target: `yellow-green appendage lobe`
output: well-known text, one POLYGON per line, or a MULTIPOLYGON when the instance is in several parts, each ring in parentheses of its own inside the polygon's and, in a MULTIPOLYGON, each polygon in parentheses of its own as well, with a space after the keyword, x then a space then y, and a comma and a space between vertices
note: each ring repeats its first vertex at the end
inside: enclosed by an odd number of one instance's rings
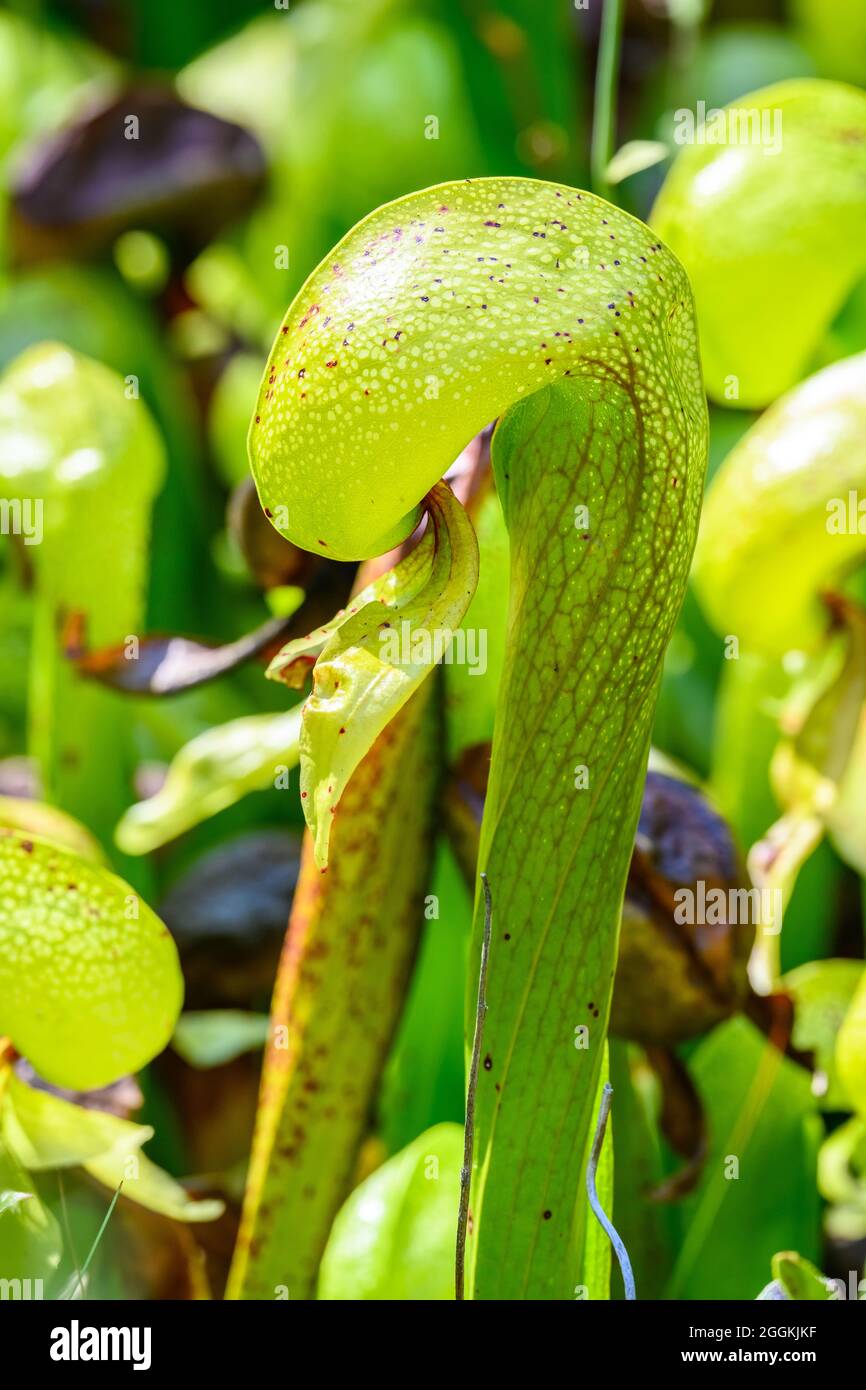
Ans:
POLYGON ((520 178, 495 178, 444 185, 410 195, 375 212, 350 232, 308 280, 288 311, 268 361, 249 437, 250 458, 263 506, 278 530, 297 544, 332 558, 352 560, 380 554, 412 532, 420 502, 474 433, 519 401, 567 377, 610 376, 622 380, 648 424, 647 449, 682 441, 684 421, 700 434, 704 412, 691 294, 680 264, 643 224, 587 192, 520 178))

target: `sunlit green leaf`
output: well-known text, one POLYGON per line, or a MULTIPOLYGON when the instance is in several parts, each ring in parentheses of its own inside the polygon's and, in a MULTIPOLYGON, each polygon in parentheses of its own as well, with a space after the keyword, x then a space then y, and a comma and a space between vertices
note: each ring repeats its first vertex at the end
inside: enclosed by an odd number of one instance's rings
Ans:
POLYGON ((179 1221, 190 1222, 202 1222, 217 1219, 224 1210, 224 1202, 214 1199, 194 1200, 182 1185, 141 1153, 123 1155, 116 1151, 89 1161, 84 1167, 95 1178, 113 1191, 123 1182, 122 1195, 147 1209, 179 1221))
POLYGON ((219 1066, 248 1051, 257 1050, 263 1046, 268 1036, 269 1020, 267 1015, 234 1010, 208 1010, 184 1013, 178 1020, 171 1045, 189 1065, 203 1069, 219 1066))
POLYGON ((652 140, 636 140, 625 143, 614 155, 606 168, 606 179, 615 186, 630 176, 654 166, 669 156, 670 150, 664 142, 652 140))
POLYGON ((866 1235, 866 1122, 858 1115, 837 1128, 824 1141, 819 1152, 818 1171, 818 1190, 830 1205, 825 1216, 826 1231, 835 1238, 850 1241, 861 1241, 866 1235))
MULTIPOLYGON (((826 329, 866 267, 866 203, 862 194, 866 154, 866 93, 840 83, 797 78, 739 96, 719 117, 708 111, 705 137, 687 127, 674 133, 681 147, 661 189, 649 220, 686 268, 696 296, 704 370, 710 396, 717 401, 762 408, 801 378, 826 329), (749 122, 749 139, 742 139, 743 120, 749 122)), ((800 541, 797 561, 809 563, 808 550, 800 541)))
POLYGON ((463 1139, 462 1126, 443 1123, 426 1132, 380 1167, 351 1194, 335 1221, 320 1270, 319 1299, 328 1300, 454 1300, 455 1247, 463 1139))
POLYGON ((429 886, 438 910, 438 919, 430 921, 422 938, 400 1024, 382 1080, 377 1107, 380 1122, 379 1131, 389 1152, 396 1152, 444 1117, 457 1121, 463 1115, 465 1102, 465 1063, 463 1037, 463 1018, 466 982, 465 945, 471 923, 471 903, 464 880, 447 845, 440 841, 429 886))
POLYGON ((733 449, 713 479, 704 502, 693 573, 702 607, 718 633, 738 635, 740 648, 779 657, 789 650, 813 651, 826 634, 829 615, 820 595, 839 586, 842 576, 863 557, 866 538, 846 523, 849 494, 860 486, 866 465, 866 353, 862 352, 819 371, 770 406, 733 449))
POLYGON ((492 740, 500 682, 506 654, 507 602, 510 579, 509 540, 498 495, 491 489, 470 511, 477 537, 480 557, 478 583, 464 621, 465 628, 484 637, 483 661, 455 663, 444 666, 444 681, 449 762, 453 762, 464 749, 492 740))
POLYGON ((845 1089, 851 1103, 862 1115, 866 1115, 866 975, 863 975, 838 1034, 836 1050, 836 1065, 839 1078, 845 1089))
POLYGON ((794 1252, 782 1252, 774 1256, 772 1262, 772 1271, 774 1278, 782 1287, 789 1299, 797 1301, 828 1301, 833 1298, 834 1288, 831 1282, 810 1262, 794 1252))
POLYGON ((221 1201, 193 1201, 181 1185, 151 1162, 139 1149, 154 1135, 151 1127, 139 1125, 107 1113, 81 1107, 47 1091, 31 1087, 12 1076, 0 1118, 3 1139, 16 1158, 29 1169, 38 1170, 80 1166, 114 1192, 122 1182, 122 1195, 150 1209, 183 1221, 213 1220, 224 1209, 221 1201))
POLYGON ((245 716, 207 730, 183 746, 172 761, 162 788, 153 796, 128 808, 115 830, 116 843, 125 853, 142 856, 233 804, 247 794, 273 785, 279 768, 289 769, 297 763, 301 716, 300 706, 284 713, 245 716))
POLYGON ((856 1115, 834 1130, 823 1143, 820 1155, 818 1173, 818 1185, 823 1196, 830 1202, 841 1203, 850 1201, 861 1202, 866 1198, 866 1187, 859 1180, 866 1175, 866 1122, 856 1115))
MULTIPOLYGON (((768 902, 778 901, 784 914, 802 870, 827 832, 841 857, 858 870, 866 866, 861 768, 866 758, 866 613, 856 601, 834 594, 831 606, 836 627, 806 663, 777 712, 782 738, 773 751, 769 769, 771 785, 783 813, 756 840, 748 854, 748 867, 755 886, 770 895, 768 902)), ((765 989, 774 989, 778 976, 781 917, 777 912, 776 933, 759 932, 752 964, 754 984, 765 989)))
POLYGON ((33 1180, 0 1137, 0 1279, 39 1279, 51 1274, 59 1264, 62 1252, 62 1240, 57 1222, 40 1200, 33 1180))
MULTIPOLYGON (((673 1262, 673 1234, 666 1204, 648 1199, 647 1194, 659 1188, 666 1175, 657 1120, 662 1102, 658 1077, 650 1068, 642 1048, 612 1037, 609 1041, 613 1095, 614 1162, 614 1224, 626 1247, 632 1264, 638 1298, 644 1300, 661 1299, 673 1262)), ((619 1290, 615 1274, 611 1286, 611 1296, 618 1297, 619 1290)))
POLYGON ((840 856, 858 872, 866 872, 866 818, 863 794, 863 769, 866 764, 866 612, 858 602, 835 594, 831 602, 834 620, 839 630, 831 635, 795 683, 781 713, 780 724, 786 737, 777 750, 770 770, 774 791, 784 810, 796 817, 816 817, 825 825, 840 856))
POLYGON ((46 1090, 30 1086, 13 1075, 10 1080, 5 1102, 0 1115, 3 1138, 22 1164, 31 1172, 83 1165, 95 1158, 116 1152, 123 1155, 132 1152, 153 1137, 153 1128, 130 1122, 109 1113, 76 1105, 46 1090))
POLYGON ((387 610, 384 601, 369 601, 328 636, 314 667, 312 693, 305 704, 301 737, 301 794, 305 817, 313 835, 317 866, 327 865, 331 818, 350 777, 388 723, 445 655, 474 593, 478 572, 478 551, 473 530, 465 512, 446 486, 438 483, 427 498, 435 541, 430 573, 410 595, 400 590, 395 609, 387 610))
POLYGON ((164 448, 134 373, 124 377, 56 342, 32 345, 7 367, 0 378, 0 478, 6 494, 34 508, 38 543, 28 547, 33 574, 34 617, 30 660, 28 752, 38 761, 46 798, 83 820, 91 831, 107 841, 118 813, 127 800, 132 729, 129 708, 97 682, 83 680, 58 639, 66 622, 84 623, 87 643, 95 647, 120 641, 143 630, 148 571, 151 509, 165 472, 164 448))
POLYGON ((704 1299, 752 1298, 765 1283, 771 1259, 779 1249, 795 1248, 816 1259, 819 1251, 819 1203, 816 1191, 817 1119, 807 1071, 788 1060, 747 1021, 739 1017, 715 1029, 700 1046, 689 1063, 706 1111, 710 1144, 701 1184, 675 1211, 680 1231, 677 1262, 666 1297, 704 1299))
POLYGON ((74 1089, 94 1089, 140 1068, 167 1044, 180 1009, 183 987, 175 945, 166 927, 128 885, 112 874, 51 843, 14 831, 0 831, 0 1028, 47 1081, 74 1089))
POLYGON ((369 604, 380 603, 396 611, 404 609, 430 579, 433 563, 433 532, 429 529, 409 554, 354 596, 348 607, 339 611, 332 620, 306 636, 287 643, 273 659, 267 671, 268 678, 279 680, 293 688, 301 689, 312 664, 322 653, 331 637, 369 604))
POLYGON ((62 845, 96 864, 105 863, 105 857, 100 846, 84 825, 55 807, 42 802, 19 798, 0 796, 0 825, 37 835, 41 838, 62 845))
POLYGON ((810 962, 784 975, 781 982, 783 989, 792 996, 795 1004, 795 1017, 792 1039, 794 1046, 805 1052, 814 1052, 820 1084, 816 1091, 823 1109, 838 1110, 850 1108, 852 1100, 838 1078, 835 1057, 838 1034, 858 985, 864 974, 864 964, 859 961, 836 959, 810 962))
POLYGON ((36 12, 16 14, 7 10, 0 14, 0 154, 5 159, 21 139, 31 139, 55 128, 94 101, 102 83, 113 76, 115 64, 105 50, 85 43, 69 29, 59 30, 38 21, 36 12))

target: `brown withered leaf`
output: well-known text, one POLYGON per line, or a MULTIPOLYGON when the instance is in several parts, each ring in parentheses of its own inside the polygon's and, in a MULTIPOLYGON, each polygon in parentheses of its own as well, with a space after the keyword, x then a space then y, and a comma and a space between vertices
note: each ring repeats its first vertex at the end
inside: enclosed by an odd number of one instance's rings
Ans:
POLYGON ((313 576, 303 604, 292 616, 271 618, 251 632, 227 644, 217 645, 178 635, 147 634, 138 638, 134 649, 126 642, 91 651, 87 648, 86 615, 77 612, 64 616, 61 631, 61 648, 82 675, 125 694, 162 696, 174 694, 206 683, 255 658, 267 664, 286 642, 301 636, 327 620, 348 595, 353 574, 352 566, 324 563, 313 576))
POLYGON ((185 104, 170 87, 150 82, 127 87, 116 98, 35 146, 15 173, 11 192, 10 248, 13 261, 21 266, 61 257, 88 257, 105 250, 125 229, 150 229, 180 244, 188 255, 210 242, 219 230, 239 218, 256 200, 265 180, 265 157, 255 137, 242 127, 185 104))
POLYGON ((791 995, 780 991, 767 995, 749 994, 743 1010, 749 1018, 765 1035, 774 1046, 791 1060, 811 1072, 815 1069, 815 1053, 796 1048, 792 1041, 795 1018, 795 1002, 791 995))
POLYGON ((301 835, 274 829, 243 834, 207 852, 182 875, 159 904, 159 912, 177 942, 186 985, 186 1007, 193 1009, 232 1008, 267 1010, 299 870, 301 835))
POLYGON ((312 575, 322 564, 321 557, 301 549, 284 538, 269 521, 262 509, 252 477, 242 480, 232 492, 227 509, 228 528, 239 549, 254 580, 263 589, 289 585, 307 586, 312 575))
MULTIPOLYGON (((730 830, 700 791, 685 782, 651 771, 647 778, 623 910, 618 963, 611 1015, 611 1033, 648 1045, 668 1046, 701 1034, 739 1009, 747 995, 746 965, 754 928, 748 924, 680 924, 675 920, 676 890, 704 881, 706 890, 741 886, 738 861, 730 830)), ((469 749, 449 774, 443 787, 442 814, 446 830, 467 884, 474 890, 478 844, 490 758, 489 744, 469 749)))
POLYGON ((654 1201, 668 1203, 681 1199, 694 1189, 700 1178, 707 1151, 706 1117, 701 1099, 686 1065, 671 1049, 648 1046, 644 1052, 660 1083, 662 1100, 659 1122, 661 1131, 676 1154, 686 1160, 685 1165, 658 1185, 648 1194, 654 1201))
POLYGON ((142 1107, 143 1097, 135 1077, 130 1075, 119 1079, 107 1086, 91 1091, 74 1091, 52 1085, 43 1079, 24 1058, 18 1058, 13 1066, 19 1079, 34 1089, 44 1091, 85 1109, 106 1113, 127 1120, 131 1114, 142 1107))
POLYGON ((676 920, 676 891, 703 883, 707 895, 719 888, 725 893, 743 885, 731 831, 699 790, 664 773, 648 773, 627 886, 611 1020, 611 1031, 647 1045, 669 1046, 702 1033, 740 1008, 747 994, 746 965, 754 931, 752 924, 726 921, 692 924, 676 920))
POLYGON ((272 618, 250 633, 228 644, 216 646, 181 636, 152 634, 140 637, 133 657, 127 642, 92 651, 86 650, 86 618, 78 612, 67 619, 62 638, 64 653, 83 675, 124 693, 139 695, 166 695, 193 688, 236 668, 250 659, 270 656, 285 639, 292 619, 272 618))
POLYGON ((485 742, 466 749, 446 777, 441 793, 441 809, 447 835, 461 871, 468 886, 474 887, 476 879, 476 866, 480 828, 483 815, 491 755, 491 743, 485 742))

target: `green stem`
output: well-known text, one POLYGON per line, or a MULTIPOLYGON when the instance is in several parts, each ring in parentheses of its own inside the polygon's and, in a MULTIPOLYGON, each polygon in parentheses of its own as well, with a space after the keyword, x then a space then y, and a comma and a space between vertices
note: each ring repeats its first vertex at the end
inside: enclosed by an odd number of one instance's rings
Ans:
POLYGON ((491 953, 485 1066, 481 1073, 476 1116, 477 1165, 470 1244, 475 1298, 566 1299, 575 1279, 574 1211, 599 1078, 617 948, 619 917, 639 807, 663 655, 685 584, 701 483, 649 448, 634 399, 625 383, 603 379, 566 383, 509 411, 494 437, 494 462, 512 544, 510 646, 503 677, 479 859, 504 905, 491 953), (589 498, 589 530, 574 531, 574 507, 579 499, 589 498), (588 1047, 576 1048, 579 1028, 587 1028, 588 1047), (678 553, 662 557, 663 534, 678 553))
POLYGON ((481 1050, 483 1039, 484 1022, 487 1009, 486 995, 489 952, 492 928, 492 903, 487 876, 482 875, 485 904, 484 932, 482 942, 475 1027, 468 1081, 465 1117, 463 1162, 460 1178, 460 1192, 457 1231, 455 1286, 456 1301, 465 1301, 465 1252, 474 1148, 474 1118, 481 1050))
POLYGON ((607 176, 607 169, 614 152, 616 133, 617 89, 624 15, 622 0, 604 0, 596 72, 591 150, 592 188, 599 196, 610 199, 611 191, 607 176))
MULTIPOLYGON (((485 1034, 476 1100, 475 1155, 467 1252, 467 1298, 572 1299, 587 1203, 580 1196, 602 1063, 622 901, 645 773, 649 736, 664 653, 683 598, 697 529, 706 455, 707 424, 690 287, 677 261, 641 223, 588 193, 528 180, 502 178, 443 185, 382 208, 351 232, 305 285, 283 324, 262 385, 249 443, 262 503, 295 542, 320 553, 355 559, 400 542, 414 529, 422 500, 469 439, 496 417, 492 462, 512 548, 508 634, 479 857, 498 905, 491 943, 485 1034)), ((471 979, 478 980, 485 906, 477 894, 471 979)), ((364 679, 363 652, 345 667, 354 680, 364 679)), ((474 1035, 475 991, 467 1004, 467 1037, 474 1035)))
POLYGON ((275 988, 252 1156, 239 1235, 227 1291, 228 1298, 274 1299, 282 1285, 292 1300, 313 1299, 320 1259, 334 1218, 350 1188, 360 1145, 367 1133, 380 1076, 400 1014, 424 916, 422 899, 428 874, 433 791, 435 786, 433 685, 429 682, 389 725, 360 766, 344 796, 334 823, 332 859, 325 874, 315 864, 309 835, 275 988))
POLYGON ((145 612, 151 508, 164 474, 163 449, 145 405, 124 380, 97 363, 51 343, 30 348, 6 369, 0 382, 0 429, 5 447, 0 462, 0 486, 39 503, 43 531, 30 554, 35 568, 34 621, 30 673, 28 748, 39 764, 45 798, 81 820, 110 848, 116 820, 130 800, 133 762, 130 710, 117 695, 83 679, 63 653, 63 628, 80 619, 92 644, 127 643, 129 660, 136 659, 135 642, 141 634, 145 612))
POLYGON ((115 1208, 123 1186, 122 1179, 112 1195, 110 1203, 83 1264, 78 1279, 78 1286, 81 1291, 83 1275, 85 1276, 102 1240, 104 1234, 115 1208))

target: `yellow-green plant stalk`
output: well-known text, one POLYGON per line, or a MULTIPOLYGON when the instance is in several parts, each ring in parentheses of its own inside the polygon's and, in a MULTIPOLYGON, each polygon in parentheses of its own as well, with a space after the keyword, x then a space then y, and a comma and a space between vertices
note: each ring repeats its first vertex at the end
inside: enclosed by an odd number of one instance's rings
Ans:
MULTIPOLYGON (((497 178, 441 185, 381 208, 350 232, 304 286, 278 333, 250 431, 250 456, 263 506, 281 531, 306 548, 344 560, 376 554, 410 535, 426 505, 436 524, 430 575, 397 579, 396 618, 421 635, 447 609, 456 628, 475 585, 471 541, 437 481, 474 433, 498 416, 492 458, 512 548, 509 626, 479 864, 489 878, 495 910, 483 1059, 478 1089, 467 1294, 479 1298, 571 1298, 580 1261, 575 1216, 602 1059, 621 906, 664 651, 683 597, 697 526, 706 456, 706 416, 690 287, 677 260, 644 225, 591 194, 530 180, 497 178), (449 553, 450 574, 435 574, 440 553, 449 553)), ((301 738, 302 784, 330 785, 331 746, 320 729, 323 705, 338 728, 347 710, 376 733, 383 689, 394 692, 392 709, 426 673, 420 655, 404 684, 405 662, 373 632, 396 621, 385 600, 329 634, 313 678, 318 723, 301 738), (332 679, 337 663, 352 676, 350 694, 332 679)), ((477 904, 475 932, 476 961, 484 910, 477 904)), ((319 830, 321 798, 309 817, 319 830)))
POLYGON ((32 524, 20 540, 33 569, 35 606, 29 706, 29 746, 39 765, 46 798, 78 818, 109 847, 115 820, 129 800, 133 766, 129 712, 116 695, 82 678, 63 654, 64 633, 83 623, 93 644, 126 643, 129 659, 134 661, 144 622, 151 507, 165 471, 162 445, 133 378, 126 381, 108 369, 55 343, 29 348, 0 378, 0 490, 32 524))
POLYGON ((704 609, 718 631, 737 633, 745 648, 780 658, 790 650, 813 651, 827 629, 827 611, 820 596, 862 563, 866 545, 866 504, 861 509, 858 490, 866 478, 866 351, 825 368, 788 393, 760 418, 725 460, 708 490, 694 563, 694 580, 704 609), (782 564, 795 555, 796 563, 782 564))
MULTIPOLYGON (((827 330, 866 272, 866 93, 839 83, 812 79, 785 82, 742 97, 709 119, 677 156, 650 219, 682 261, 694 288, 708 393, 723 405, 764 407, 845 346, 827 330)), ((711 497, 698 557, 700 594, 726 642, 726 657, 716 708, 714 791, 719 806, 747 846, 764 835, 775 811, 768 770, 776 740, 776 715, 790 683, 780 661, 785 650, 809 647, 822 620, 816 583, 827 558, 827 535, 805 518, 814 506, 807 456, 820 468, 821 451, 836 452, 830 410, 809 408, 771 443, 782 417, 776 412, 722 473, 711 497), (790 458, 790 488, 786 483, 786 453, 790 458), (790 565, 791 544, 796 546, 797 563, 790 565)), ((803 823, 795 864, 808 852, 817 828, 803 823)), ((842 541, 831 552, 841 559, 842 541)))
POLYGON ((649 220, 681 260, 695 290, 708 395, 733 407, 764 407, 806 375, 822 337, 866 269, 866 92, 838 83, 811 79, 788 81, 742 96, 695 131, 671 167, 649 220))
MULTIPOLYGON (((866 749, 866 615, 856 601, 840 594, 866 555, 866 505, 859 500, 866 476, 866 352, 828 366, 787 394, 762 416, 726 459, 708 492, 694 564, 695 585, 710 622, 731 642, 732 668, 745 663, 745 681, 757 679, 755 698, 766 705, 764 719, 780 720, 780 733, 789 736, 778 747, 771 769, 775 791, 785 815, 753 849, 749 865, 756 881, 779 897, 760 937, 757 982, 770 989, 778 979, 780 919, 800 867, 828 828, 843 856, 862 873, 866 867, 866 838, 863 833, 862 768, 866 749), (783 704, 794 673, 799 677, 792 699, 783 704)), ((744 699, 750 694, 745 683, 736 688, 744 699)))
POLYGON ((313 1298, 319 1263, 335 1216, 350 1188, 360 1144, 369 1130, 377 1086, 399 1018, 424 917, 423 897, 428 881, 436 774, 436 725, 432 683, 427 683, 383 732, 357 769, 334 818, 330 864, 325 872, 316 865, 311 836, 306 835, 300 875, 274 993, 254 1141, 239 1236, 227 1291, 229 1299, 313 1298))

